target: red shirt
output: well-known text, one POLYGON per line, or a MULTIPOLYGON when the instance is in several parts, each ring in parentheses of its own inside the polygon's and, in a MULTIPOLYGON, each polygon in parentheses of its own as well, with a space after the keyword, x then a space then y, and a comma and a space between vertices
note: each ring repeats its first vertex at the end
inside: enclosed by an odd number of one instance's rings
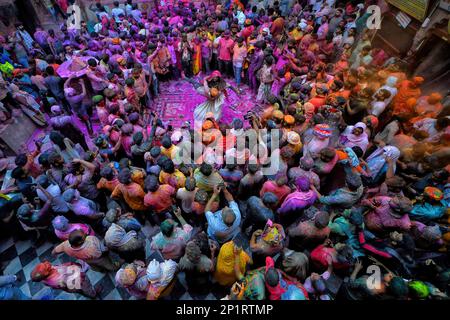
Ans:
POLYGON ((144 200, 144 204, 149 207, 151 207, 158 213, 162 212, 169 209, 173 203, 172 197, 175 193, 175 188, 167 184, 163 184, 154 192, 149 192, 145 195, 144 200))

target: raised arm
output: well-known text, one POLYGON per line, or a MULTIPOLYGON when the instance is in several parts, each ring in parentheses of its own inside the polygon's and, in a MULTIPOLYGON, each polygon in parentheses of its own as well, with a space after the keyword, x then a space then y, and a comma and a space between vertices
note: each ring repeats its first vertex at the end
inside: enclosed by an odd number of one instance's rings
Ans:
POLYGON ((213 203, 219 195, 223 188, 216 186, 215 185, 213 194, 207 203, 205 207, 205 212, 207 212, 211 211, 211 208, 213 203))
POLYGON ((81 159, 73 159, 74 164, 75 163, 79 163, 84 167, 90 171, 93 172, 96 170, 96 166, 92 163, 81 159))

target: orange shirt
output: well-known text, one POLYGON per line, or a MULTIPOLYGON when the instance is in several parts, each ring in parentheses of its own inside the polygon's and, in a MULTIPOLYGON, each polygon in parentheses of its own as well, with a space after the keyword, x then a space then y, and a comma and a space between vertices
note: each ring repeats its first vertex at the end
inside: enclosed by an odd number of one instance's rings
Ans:
POLYGON ((166 184, 158 186, 160 187, 154 192, 149 192, 145 195, 144 199, 144 203, 147 207, 151 207, 155 211, 158 213, 171 209, 170 208, 173 203, 173 197, 175 193, 175 188, 169 185, 166 184))
POLYGON ((113 192, 115 188, 119 183, 118 179, 116 178, 115 178, 111 180, 110 181, 104 178, 101 178, 99 182, 97 184, 97 189, 105 189, 111 192, 113 192))
POLYGON ((128 185, 120 184, 117 185, 112 193, 111 198, 123 198, 126 203, 128 204, 131 209, 135 210, 142 211, 146 209, 146 207, 144 203, 144 199, 145 193, 140 185, 133 182, 128 185))

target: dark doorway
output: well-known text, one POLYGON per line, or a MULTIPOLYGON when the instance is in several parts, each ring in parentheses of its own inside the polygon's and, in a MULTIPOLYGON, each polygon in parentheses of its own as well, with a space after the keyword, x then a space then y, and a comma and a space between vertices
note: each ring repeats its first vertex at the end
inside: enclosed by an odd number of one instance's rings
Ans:
POLYGON ((39 20, 38 19, 37 14, 31 2, 31 0, 15 0, 15 4, 17 11, 17 17, 24 27, 30 34, 34 33, 36 28, 39 24, 39 20))

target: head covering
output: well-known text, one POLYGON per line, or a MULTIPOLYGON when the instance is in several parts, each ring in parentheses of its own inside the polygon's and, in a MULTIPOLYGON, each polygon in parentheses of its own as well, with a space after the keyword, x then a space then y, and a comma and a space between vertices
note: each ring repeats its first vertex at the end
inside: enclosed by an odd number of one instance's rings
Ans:
POLYGON ((289 144, 296 145, 301 145, 301 139, 299 134, 295 132, 291 131, 292 132, 288 132, 287 137, 287 141, 289 144))
POLYGON ((160 264, 156 259, 153 259, 149 264, 147 268, 147 273, 146 271, 148 281, 154 282, 158 280, 162 277, 162 272, 160 264))
POLYGON ((55 114, 60 114, 62 111, 60 106, 58 105, 53 105, 51 108, 51 113, 57 115, 55 114))
POLYGON ((375 129, 378 127, 379 121, 377 117, 373 115, 369 115, 365 117, 366 120, 371 127, 375 129))
POLYGON ((431 104, 435 104, 439 103, 442 99, 442 95, 436 92, 434 92, 430 94, 428 98, 428 102, 431 104))
POLYGON ((171 141, 174 143, 176 143, 180 141, 183 135, 182 135, 181 131, 175 131, 171 136, 171 141))
POLYGON ((211 80, 213 78, 218 77, 222 77, 221 73, 219 72, 221 71, 215 70, 211 73, 211 75, 210 76, 205 78, 207 80, 211 80))
POLYGON ((125 286, 130 286, 135 283, 137 276, 137 275, 132 265, 128 265, 124 267, 126 268, 121 268, 117 273, 115 277, 116 282, 120 285, 125 286))
POLYGON ((52 273, 52 268, 53 268, 50 262, 46 261, 43 262, 38 264, 37 264, 31 273, 31 278, 34 279, 38 279, 45 278, 50 275, 51 271, 52 273))
POLYGON ((69 226, 69 221, 66 217, 59 215, 60 216, 56 216, 52 221, 52 225, 54 228, 55 229, 59 231, 63 231, 67 229, 69 226))
POLYGON ((295 182, 296 184, 296 186, 299 191, 306 192, 310 190, 310 181, 307 177, 303 176, 301 176, 297 178, 295 182))
POLYGON ((424 195, 425 195, 431 199, 438 201, 442 200, 443 198, 443 192, 439 189, 435 187, 429 186, 427 186, 424 190, 424 195))
POLYGON ((414 84, 419 85, 423 83, 424 82, 424 78, 419 76, 417 76, 413 78, 412 81, 414 84))
POLYGON ((269 219, 266 224, 265 232, 261 235, 262 240, 267 243, 271 245, 276 245, 280 243, 283 239, 282 235, 276 227, 274 227, 272 221, 269 219))
POLYGON ((328 124, 317 124, 316 126, 315 124, 313 131, 314 135, 315 135, 322 139, 329 138, 332 134, 332 130, 328 124))
POLYGON ((295 122, 295 118, 291 115, 285 115, 284 118, 284 122, 288 125, 293 125, 295 122))

